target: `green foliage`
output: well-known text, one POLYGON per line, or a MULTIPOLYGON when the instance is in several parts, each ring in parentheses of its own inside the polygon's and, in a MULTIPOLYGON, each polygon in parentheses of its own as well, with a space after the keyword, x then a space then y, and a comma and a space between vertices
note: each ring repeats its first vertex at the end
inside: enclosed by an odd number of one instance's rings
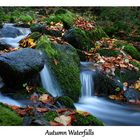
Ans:
POLYGON ((72 124, 72 125, 77 126, 103 126, 104 125, 100 120, 93 116, 92 115, 84 116, 78 113, 74 115, 76 116, 75 117, 77 121, 72 124))
POLYGON ((45 114, 44 116, 47 121, 53 121, 57 116, 58 118, 58 116, 57 112, 53 111, 50 111, 46 113, 45 114))
POLYGON ((37 46, 38 49, 42 49, 45 53, 47 58, 47 63, 49 66, 49 67, 56 78, 60 87, 62 90, 62 92, 64 95, 69 97, 75 101, 79 101, 78 100, 80 96, 80 90, 81 86, 80 81, 80 70, 79 66, 80 62, 79 63, 79 58, 76 51, 72 46, 68 45, 66 45, 52 44, 48 38, 46 37, 48 36, 42 36, 39 40, 37 46), (59 64, 55 64, 54 61, 57 61, 58 63, 59 64))
POLYGON ((113 56, 118 56, 120 53, 120 51, 116 50, 105 49, 101 49, 97 52, 102 56, 110 57, 113 56))
POLYGON ((67 96, 61 96, 59 97, 55 100, 61 104, 61 105, 67 108, 74 109, 76 109, 74 105, 74 103, 72 99, 67 96))
POLYGON ((0 104, 0 126, 17 126, 22 125, 22 121, 23 121, 21 117, 19 116, 13 111, 8 107, 2 104, 0 104))

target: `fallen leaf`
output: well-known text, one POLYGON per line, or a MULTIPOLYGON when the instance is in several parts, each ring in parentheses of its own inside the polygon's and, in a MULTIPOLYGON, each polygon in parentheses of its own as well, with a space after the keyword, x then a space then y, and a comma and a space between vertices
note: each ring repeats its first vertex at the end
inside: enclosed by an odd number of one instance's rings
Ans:
POLYGON ((71 117, 69 116, 62 115, 60 116, 55 118, 54 121, 55 121, 59 123, 65 125, 63 126, 67 126, 70 125, 71 121, 71 117))

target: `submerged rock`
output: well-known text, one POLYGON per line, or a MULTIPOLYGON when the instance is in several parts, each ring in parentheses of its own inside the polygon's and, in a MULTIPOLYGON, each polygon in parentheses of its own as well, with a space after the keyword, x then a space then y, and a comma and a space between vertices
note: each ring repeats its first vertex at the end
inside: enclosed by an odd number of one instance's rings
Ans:
POLYGON ((24 83, 31 79, 34 75, 38 74, 39 71, 43 68, 44 64, 43 56, 37 51, 29 48, 25 48, 25 49, 20 50, 4 54, 0 56, 0 74, 3 80, 8 86, 12 87, 16 87, 20 86, 24 83))

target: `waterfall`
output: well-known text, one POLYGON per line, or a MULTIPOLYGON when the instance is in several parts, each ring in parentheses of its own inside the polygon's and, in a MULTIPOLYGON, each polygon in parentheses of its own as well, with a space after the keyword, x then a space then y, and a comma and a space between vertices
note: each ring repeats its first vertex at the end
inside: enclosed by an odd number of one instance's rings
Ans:
POLYGON ((51 96, 57 97, 55 96, 60 96, 61 94, 60 89, 57 83, 57 82, 51 72, 47 65, 45 65, 43 69, 40 73, 41 81, 44 88, 45 89, 51 94, 53 95, 51 96))
POLYGON ((94 95, 94 85, 93 76, 93 72, 91 71, 82 71, 80 74, 80 78, 82 86, 81 90, 82 96, 86 96, 90 97, 90 96, 94 95))
POLYGON ((94 79, 95 71, 93 67, 92 68, 93 63, 87 62, 81 62, 81 67, 80 78, 82 86, 81 89, 81 93, 82 97, 90 97, 94 95, 94 79))

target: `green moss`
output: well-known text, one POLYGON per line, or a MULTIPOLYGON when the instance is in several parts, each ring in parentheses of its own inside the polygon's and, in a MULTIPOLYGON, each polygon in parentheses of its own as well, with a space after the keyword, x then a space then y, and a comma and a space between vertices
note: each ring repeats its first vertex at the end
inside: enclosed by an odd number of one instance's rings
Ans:
POLYGON ((22 121, 23 121, 21 117, 19 116, 13 111, 9 108, 2 104, 0 104, 0 126, 17 126, 22 125, 22 121))
POLYGON ((41 36, 42 35, 38 32, 34 32, 30 34, 29 38, 34 39, 36 42, 41 36))
POLYGON ((27 23, 32 21, 34 19, 29 15, 21 15, 19 18, 19 20, 23 22, 23 23, 27 23))
POLYGON ((40 94, 44 94, 48 92, 43 88, 41 87, 37 87, 36 89, 36 93, 37 92, 40 94))
POLYGON ((68 45, 52 44, 47 37, 48 36, 42 36, 39 40, 37 46, 38 49, 43 49, 44 53, 45 52, 47 59, 47 63, 52 72, 56 78, 57 81, 62 91, 63 95, 67 96, 74 100, 74 101, 78 101, 78 100, 80 96, 80 90, 81 86, 80 81, 80 69, 79 64, 80 66, 79 58, 76 51, 72 46, 68 45), (57 61, 58 63, 59 64, 55 64, 54 61, 57 61))
POLYGON ((93 41, 97 41, 103 38, 104 37, 108 37, 108 36, 100 26, 96 26, 96 28, 94 28, 94 29, 90 31, 86 31, 86 33, 88 37, 89 38, 93 41))
POLYGON ((140 62, 136 61, 131 61, 130 63, 134 66, 139 68, 139 72, 140 70, 140 62))
POLYGON ((122 71, 119 69, 118 68, 115 72, 115 75, 119 77, 119 78, 122 83, 127 82, 130 84, 134 83, 135 81, 139 79, 140 75, 140 72, 138 71, 132 70, 128 70, 126 69, 122 71))
POLYGON ((61 9, 57 11, 56 10, 55 14, 53 14, 48 18, 46 18, 46 22, 49 24, 51 22, 63 22, 64 26, 67 28, 71 27, 72 26, 74 21, 76 17, 77 16, 73 13, 67 10, 61 9))
POLYGON ((76 49, 88 51, 86 50, 89 50, 92 46, 93 48, 92 44, 93 46, 91 39, 87 36, 87 32, 86 31, 79 28, 73 28, 69 30, 67 30, 69 31, 64 34, 64 40, 66 41, 76 48, 76 49))
POLYGON ((124 46, 124 51, 126 52, 134 58, 134 59, 139 60, 140 60, 140 52, 132 45, 128 44, 124 46))
POLYGON ((118 56, 120 53, 120 51, 116 50, 102 49, 101 49, 97 52, 102 56, 110 57, 113 56, 118 56))
POLYGON ((129 44, 127 43, 129 42, 119 40, 117 42, 116 40, 115 46, 119 48, 123 48, 124 51, 131 56, 133 56, 131 57, 137 60, 140 60, 140 53, 133 45, 129 44))
POLYGON ((61 96, 59 97, 55 100, 61 104, 61 105, 67 107, 65 108, 76 109, 74 105, 74 103, 72 99, 67 96, 61 96))
POLYGON ((78 113, 76 115, 75 113, 76 122, 75 122, 71 125, 78 126, 103 126, 104 125, 100 120, 95 117, 91 115, 87 116, 84 116, 78 113))
POLYGON ((47 121, 53 121, 57 116, 58 118, 58 116, 57 112, 53 111, 50 111, 46 113, 45 114, 44 116, 47 121))

